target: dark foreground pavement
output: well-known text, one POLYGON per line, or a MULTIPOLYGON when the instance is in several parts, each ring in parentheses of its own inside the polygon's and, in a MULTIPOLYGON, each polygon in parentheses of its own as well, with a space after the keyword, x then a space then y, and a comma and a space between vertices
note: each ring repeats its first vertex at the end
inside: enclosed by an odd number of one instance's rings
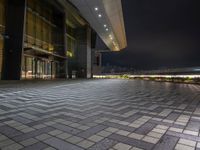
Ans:
POLYGON ((24 81, 7 83, 0 83, 0 149, 5 150, 16 150, 20 149, 27 150, 52 150, 56 149, 63 150, 81 150, 85 149, 92 150, 139 150, 144 149, 149 150, 153 149, 158 150, 170 150, 174 149, 189 150, 200 149, 200 138, 199 134, 200 124, 200 87, 196 85, 191 85, 167 83, 161 83, 148 81, 126 80, 113 80, 90 80, 68 81, 37 81, 37 83, 24 81))

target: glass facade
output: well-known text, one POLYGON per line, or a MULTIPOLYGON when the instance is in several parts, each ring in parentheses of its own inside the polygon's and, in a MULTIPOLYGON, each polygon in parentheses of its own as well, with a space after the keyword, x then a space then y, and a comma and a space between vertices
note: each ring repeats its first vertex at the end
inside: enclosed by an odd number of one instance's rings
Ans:
POLYGON ((3 36, 5 29, 5 0, 0 0, 0 79, 1 77, 2 68, 3 58, 3 54, 4 40, 3 36))
POLYGON ((64 50, 64 36, 62 22, 61 18, 57 17, 58 13, 54 8, 54 7, 46 2, 38 0, 27 0, 26 18, 26 22, 25 45, 25 49, 29 49, 28 53, 26 50, 24 52, 21 77, 24 79, 51 79, 56 78, 59 74, 59 70, 62 59, 61 61, 57 56, 65 57, 64 50))
POLYGON ((75 53, 76 45, 75 32, 75 28, 74 28, 67 24, 67 28, 66 26, 67 32, 67 56, 71 58, 72 57, 74 57, 75 53))
POLYGON ((42 1, 34 0, 28 0, 27 2, 27 6, 26 25, 26 40, 25 42, 30 46, 35 46, 42 49, 52 52, 55 50, 55 40, 54 42, 52 36, 54 33, 54 28, 56 28, 56 24, 55 26, 52 21, 53 16, 52 15, 52 11, 50 5, 48 8, 47 6, 43 7, 41 6, 46 5, 41 2, 42 1))
POLYGON ((84 51, 79 49, 83 49, 88 42, 82 42, 82 39, 86 39, 86 31, 85 33, 86 26, 82 19, 78 20, 80 16, 77 18, 71 11, 71 6, 68 11, 66 8, 66 14, 61 5, 55 1, 49 1, 33 0, 19 1, 15 3, 6 3, 6 0, 0 0, 0 77, 6 80, 9 79, 19 80, 20 79, 45 79, 62 78, 69 77, 72 72, 78 72, 81 67, 79 67, 81 60, 85 59, 84 51), (10 36, 4 46, 5 31, 5 27, 8 35, 15 35, 13 40, 9 40, 10 36), (20 8, 20 12, 19 10, 18 13, 12 14, 12 10, 17 10, 20 8), (14 20, 18 22, 16 27, 12 22, 14 20), (8 9, 5 15, 5 2, 8 9), (25 17, 21 11, 24 12, 24 8, 26 10, 25 17), (4 62, 4 70, 2 74, 2 68, 4 62), (10 17, 7 18, 5 23, 5 16, 10 17), (10 50, 14 51, 13 55, 9 54, 13 51, 10 50), (23 7, 17 7, 20 5, 23 5, 23 7), (25 27, 25 30, 22 30, 22 27, 25 27), (5 24, 7 24, 7 28, 6 29, 5 24), (13 14, 14 18, 11 18, 13 14), (3 56, 5 57, 3 62, 3 56), (82 34, 82 29, 84 31, 82 34), (17 49, 17 51, 13 50, 17 49))

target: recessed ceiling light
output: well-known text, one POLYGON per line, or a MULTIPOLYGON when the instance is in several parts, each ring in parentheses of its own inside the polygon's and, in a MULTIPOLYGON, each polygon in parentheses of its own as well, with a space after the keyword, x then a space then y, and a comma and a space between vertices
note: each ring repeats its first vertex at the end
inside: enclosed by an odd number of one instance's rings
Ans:
POLYGON ((105 25, 104 23, 104 27, 107 27, 106 23, 105 25))
POLYGON ((100 14, 98 14, 98 17, 101 18, 103 16, 100 14))
POLYGON ((94 10, 97 11, 98 11, 98 7, 95 7, 94 10))
POLYGON ((106 28, 106 32, 107 31, 110 29, 106 28))

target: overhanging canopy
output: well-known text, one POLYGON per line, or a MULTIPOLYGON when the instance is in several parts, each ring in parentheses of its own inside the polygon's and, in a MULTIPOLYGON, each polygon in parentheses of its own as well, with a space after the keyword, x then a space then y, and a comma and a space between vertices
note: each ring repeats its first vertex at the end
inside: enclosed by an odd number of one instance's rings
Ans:
POLYGON ((88 22, 91 26, 97 33, 110 50, 114 51, 118 51, 125 48, 127 45, 125 30, 124 23, 122 7, 121 0, 68 0, 76 7, 77 7, 81 14, 88 22))

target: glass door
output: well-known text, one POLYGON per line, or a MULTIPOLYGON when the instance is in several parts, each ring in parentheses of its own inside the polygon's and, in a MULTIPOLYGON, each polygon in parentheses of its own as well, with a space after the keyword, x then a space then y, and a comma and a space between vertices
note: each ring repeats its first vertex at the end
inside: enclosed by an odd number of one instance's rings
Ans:
POLYGON ((22 67, 22 75, 21 75, 23 79, 52 79, 56 77, 57 71, 57 66, 58 64, 59 63, 48 60, 40 58, 28 56, 24 56, 22 67))
POLYGON ((36 59, 36 78, 39 79, 43 79, 44 77, 45 68, 44 65, 44 61, 40 59, 36 59))

